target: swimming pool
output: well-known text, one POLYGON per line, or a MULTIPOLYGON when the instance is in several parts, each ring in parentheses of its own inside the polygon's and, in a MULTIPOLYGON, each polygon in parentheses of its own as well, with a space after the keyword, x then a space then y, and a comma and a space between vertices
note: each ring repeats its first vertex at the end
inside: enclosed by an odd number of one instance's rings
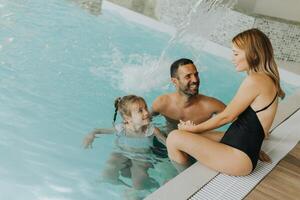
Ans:
MULTIPOLYGON (((226 103, 230 100, 242 79, 242 75, 235 73, 232 65, 226 60, 198 50, 198 57, 194 58, 195 52, 188 45, 176 44, 169 48, 166 55, 158 68, 156 65, 171 36, 125 19, 114 10, 104 7, 101 15, 97 16, 89 14, 70 1, 53 0, 49 1, 29 0, 0 0, 0 103, 1 107, 0 118, 0 155, 1 159, 0 170, 0 199, 7 199, 121 199, 126 194, 135 196, 135 192, 123 186, 110 184, 101 181, 100 174, 113 147, 113 136, 105 136, 95 140, 93 150, 84 150, 80 145, 85 134, 97 127, 110 127, 113 115, 113 101, 116 97, 131 93, 142 95, 150 105, 156 96, 174 90, 169 83, 169 64, 179 57, 188 57, 196 60, 201 80, 200 92, 221 99, 226 103)), ((161 185, 172 175, 174 169, 166 159, 149 172, 161 185)), ((140 192, 145 196, 155 189, 140 192)))

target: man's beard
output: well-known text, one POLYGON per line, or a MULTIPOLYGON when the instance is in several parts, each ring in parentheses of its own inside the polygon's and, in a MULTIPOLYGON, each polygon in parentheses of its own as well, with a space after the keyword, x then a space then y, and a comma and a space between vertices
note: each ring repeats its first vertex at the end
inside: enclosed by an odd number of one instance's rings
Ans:
POLYGON ((182 93, 189 97, 195 96, 198 95, 199 91, 199 83, 191 83, 193 84, 189 84, 185 87, 180 89, 182 93), (196 87, 196 88, 191 90, 190 87, 192 86, 195 85, 196 87))

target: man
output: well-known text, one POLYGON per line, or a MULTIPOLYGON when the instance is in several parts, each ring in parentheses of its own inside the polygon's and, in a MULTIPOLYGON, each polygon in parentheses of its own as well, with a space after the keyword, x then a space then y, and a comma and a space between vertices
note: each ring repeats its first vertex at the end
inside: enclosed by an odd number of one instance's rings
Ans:
POLYGON ((177 124, 181 121, 191 121, 198 124, 207 120, 215 114, 219 113, 225 109, 225 104, 215 98, 199 94, 199 88, 200 82, 197 70, 192 60, 183 58, 176 61, 172 64, 170 69, 171 79, 176 88, 176 92, 159 96, 154 101, 152 107, 152 115, 154 116, 160 114, 166 118, 168 127, 168 132, 172 130, 177 128, 177 124))

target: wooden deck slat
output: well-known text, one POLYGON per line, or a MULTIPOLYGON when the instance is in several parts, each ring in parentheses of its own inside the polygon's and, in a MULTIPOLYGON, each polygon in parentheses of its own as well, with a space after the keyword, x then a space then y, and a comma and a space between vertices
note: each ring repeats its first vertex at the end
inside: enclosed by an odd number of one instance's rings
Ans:
POLYGON ((280 161, 278 165, 273 169, 271 173, 264 178, 246 197, 245 200, 255 200, 259 199, 270 200, 291 200, 300 199, 300 143, 298 143, 288 155, 284 157, 284 159, 280 161))

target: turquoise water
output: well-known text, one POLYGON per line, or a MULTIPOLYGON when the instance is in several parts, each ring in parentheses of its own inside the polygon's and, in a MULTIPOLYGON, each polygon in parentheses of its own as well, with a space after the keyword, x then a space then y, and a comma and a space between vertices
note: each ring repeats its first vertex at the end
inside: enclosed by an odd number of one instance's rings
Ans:
MULTIPOLYGON (((71 1, 53 0, 48 1, 32 0, 0 0, 0 103, 1 107, 0 118, 0 178, 0 199, 29 199, 33 200, 56 199, 123 199, 127 196, 145 196, 156 189, 155 188, 137 192, 121 185, 114 185, 101 181, 100 173, 113 149, 113 136, 109 135, 96 139, 92 150, 84 150, 81 146, 81 141, 87 133, 97 127, 110 127, 113 115, 113 100, 118 96, 133 93, 144 96, 149 105, 157 95, 175 90, 169 83, 169 66, 176 58, 185 57, 195 59, 200 73, 201 85, 200 89, 202 93, 216 97, 228 103, 236 90, 243 76, 234 72, 234 68, 228 61, 201 51, 197 52, 197 58, 192 57, 196 52, 184 44, 174 44, 168 52, 158 68, 155 65, 168 42, 170 36, 130 22, 115 12, 104 9, 99 16, 92 15, 71 1)), ((174 174, 174 169, 167 159, 160 159, 153 156, 154 168, 149 170, 149 174, 161 185, 174 174)), ((130 179, 123 180, 130 184, 130 179)))

